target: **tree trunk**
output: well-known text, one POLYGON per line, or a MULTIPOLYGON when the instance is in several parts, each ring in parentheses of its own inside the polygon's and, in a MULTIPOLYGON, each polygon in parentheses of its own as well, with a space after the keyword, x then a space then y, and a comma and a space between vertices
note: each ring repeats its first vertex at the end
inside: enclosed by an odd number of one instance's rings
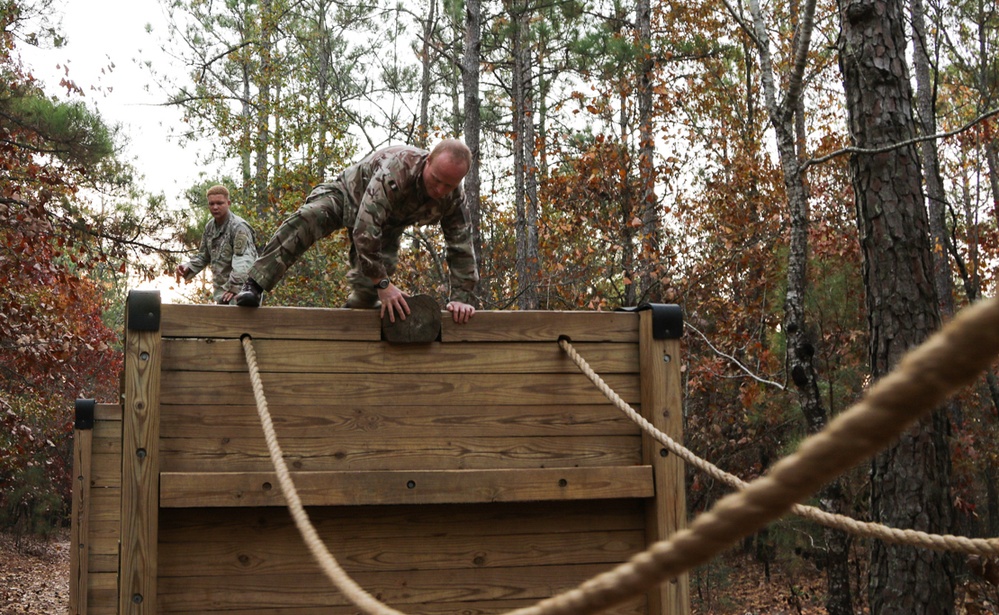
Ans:
MULTIPOLYGON (((870 339, 869 358, 873 378, 883 377, 897 364, 905 352, 922 342, 941 324, 933 277, 932 254, 917 148, 909 145, 877 153, 855 152, 850 161, 862 254, 870 339)), ((903 9, 900 0, 838 0, 841 23, 839 47, 851 138, 858 149, 882 148, 914 137, 911 91, 906 63, 903 9)), ((872 520, 896 527, 944 534, 950 527, 948 423, 945 413, 938 411, 918 424, 872 462, 871 499, 872 520)), ((871 542, 870 600, 871 614, 950 614, 954 605, 954 578, 949 557, 936 551, 871 542)))
POLYGON ((639 45, 641 46, 641 68, 638 76, 639 138, 639 167, 640 182, 639 207, 642 225, 640 268, 639 276, 642 300, 656 303, 662 301, 663 289, 660 279, 661 239, 659 211, 655 191, 654 142, 652 110, 653 94, 653 71, 655 67, 651 49, 651 11, 650 0, 638 0, 636 10, 639 45))
POLYGON ((268 206, 268 184, 269 166, 268 157, 270 142, 271 81, 273 70, 271 55, 272 51, 273 18, 270 0, 260 0, 260 33, 259 56, 260 68, 256 106, 257 114, 257 133, 255 137, 255 200, 257 208, 262 211, 268 206))
MULTIPOLYGON (((946 319, 955 314, 954 287, 950 271, 947 244, 949 240, 946 222, 946 195, 941 176, 936 141, 925 141, 920 144, 921 160, 925 175, 930 231, 933 249, 933 269, 941 316, 946 319)), ((924 20, 923 0, 910 0, 910 10, 914 47, 913 56, 916 91, 917 118, 920 131, 925 137, 936 133, 935 110, 935 99, 924 20)))
POLYGON ((999 225, 999 154, 997 150, 996 140, 989 140, 985 143, 986 161, 987 159, 989 182, 992 190, 993 202, 993 210, 997 225, 999 225))
POLYGON ((514 22, 513 59, 513 93, 514 165, 516 212, 516 243, 517 247, 516 264, 519 291, 517 304, 520 309, 527 310, 538 309, 537 266, 537 228, 536 189, 532 190, 533 154, 533 143, 529 139, 533 134, 528 125, 533 122, 530 111, 530 77, 531 71, 527 35, 529 23, 527 7, 517 2, 515 11, 510 18, 514 22))
POLYGON ((481 12, 480 0, 465 0, 465 36, 464 54, 462 64, 462 77, 464 96, 464 139, 472 154, 472 164, 464 181, 466 201, 471 220, 474 251, 477 263, 482 267, 481 198, 480 159, 480 141, 481 127, 479 85, 480 78, 479 59, 481 52, 481 12))
POLYGON ((421 54, 421 91, 419 113, 419 124, 416 129, 415 140, 415 146, 427 149, 429 136, 429 105, 431 85, 431 67, 432 61, 431 54, 432 48, 431 41, 436 20, 436 12, 437 4, 436 0, 429 0, 427 9, 426 18, 423 24, 421 54))

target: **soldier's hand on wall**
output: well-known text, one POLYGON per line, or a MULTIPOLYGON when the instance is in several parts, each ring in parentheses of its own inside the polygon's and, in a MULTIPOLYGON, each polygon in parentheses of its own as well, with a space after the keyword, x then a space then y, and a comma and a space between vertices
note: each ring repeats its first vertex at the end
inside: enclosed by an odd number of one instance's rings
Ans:
POLYGON ((378 289, 378 296, 381 303, 381 310, 380 315, 383 319, 387 311, 390 322, 394 323, 397 316, 403 321, 410 312, 410 309, 406 301, 407 295, 404 293, 393 284, 389 284, 387 288, 383 289, 378 289))
POLYGON ((446 304, 446 309, 452 313, 453 321, 460 324, 467 323, 470 318, 475 314, 475 308, 471 305, 458 301, 452 301, 446 304))

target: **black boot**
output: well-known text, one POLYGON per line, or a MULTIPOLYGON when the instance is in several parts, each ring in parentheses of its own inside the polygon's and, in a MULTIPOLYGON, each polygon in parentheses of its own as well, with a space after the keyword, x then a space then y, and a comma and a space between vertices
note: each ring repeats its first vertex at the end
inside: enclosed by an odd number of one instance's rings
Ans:
POLYGON ((244 307, 259 307, 262 300, 263 288, 255 281, 251 278, 248 278, 242 287, 240 292, 235 296, 236 305, 244 307))

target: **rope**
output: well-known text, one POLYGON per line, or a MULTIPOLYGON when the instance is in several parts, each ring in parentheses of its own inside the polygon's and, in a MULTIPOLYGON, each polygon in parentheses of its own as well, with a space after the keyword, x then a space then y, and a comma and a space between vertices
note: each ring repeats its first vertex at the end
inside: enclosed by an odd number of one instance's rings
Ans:
POLYGON ((311 522, 301 502, 283 457, 271 419, 260 376, 255 352, 251 337, 245 333, 241 338, 249 370, 258 412, 272 462, 275 467, 280 485, 295 523, 311 553, 332 583, 356 606, 370 615, 404 615, 399 611, 395 610, 380 602, 362 588, 348 576, 323 543, 311 522))
MULTIPOLYGON (((510 611, 508 615, 585 615, 597 612, 642 593, 662 582, 710 560, 733 544, 789 511, 830 479, 876 453, 926 413, 930 412, 954 391, 973 382, 999 352, 999 301, 994 299, 966 308, 940 331, 904 357, 895 370, 875 384, 859 402, 830 422, 824 430, 807 438, 796 452, 775 464, 770 472, 718 501, 712 509, 695 518, 687 529, 653 545, 613 569, 595 576, 572 589, 524 608, 510 611)), ((261 421, 272 460, 292 516, 311 552, 330 580, 357 607, 369 615, 403 615, 376 600, 349 578, 325 547, 305 513, 283 459, 269 415, 250 336, 244 335, 242 339, 261 421)))
MULTIPOLYGON (((969 538, 960 536, 932 534, 916 530, 894 528, 877 523, 860 521, 847 516, 828 512, 813 506, 794 504, 791 510, 798 515, 826 526, 842 530, 863 537, 876 538, 888 543, 916 546, 936 550, 988 556, 999 556, 999 538, 969 538)), ((650 423, 618 395, 589 365, 578 353, 567 339, 561 338, 558 343, 580 369, 614 405, 647 433, 689 464, 736 489, 744 489, 749 483, 701 458, 650 423)))

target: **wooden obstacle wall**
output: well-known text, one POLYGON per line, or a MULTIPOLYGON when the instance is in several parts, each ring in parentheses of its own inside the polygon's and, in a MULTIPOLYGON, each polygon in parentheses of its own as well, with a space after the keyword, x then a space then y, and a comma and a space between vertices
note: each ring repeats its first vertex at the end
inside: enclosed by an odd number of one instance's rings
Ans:
MULTIPOLYGON (((413 344, 386 343, 377 311, 267 307, 257 309, 160 304, 158 292, 134 291, 129 297, 122 404, 77 403, 70 613, 353 614, 359 611, 339 594, 312 558, 286 510, 261 429, 240 336, 251 335, 274 427, 297 489, 320 536, 349 575, 376 598, 405 613, 503 613, 575 587, 684 527, 683 465, 615 408, 557 345, 564 335, 608 385, 665 434, 682 441, 678 325, 663 321, 661 309, 632 312, 478 312, 469 324, 455 325, 445 313, 436 342, 413 344)), ((684 615, 690 612, 685 575, 606 611, 619 614, 684 615)))

